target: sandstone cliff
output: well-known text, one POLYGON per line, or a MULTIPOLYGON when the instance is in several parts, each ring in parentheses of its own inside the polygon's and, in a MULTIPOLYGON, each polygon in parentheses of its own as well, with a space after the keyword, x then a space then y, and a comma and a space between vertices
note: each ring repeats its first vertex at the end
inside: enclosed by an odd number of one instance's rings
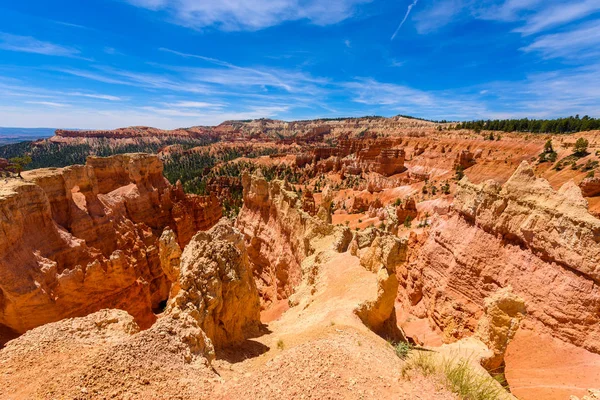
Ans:
POLYGON ((523 163, 503 187, 491 181, 476 186, 465 179, 460 182, 455 201, 455 212, 450 217, 440 218, 422 242, 408 266, 399 273, 402 289, 400 293, 401 301, 416 315, 427 318, 442 331, 446 341, 450 342, 469 335, 476 330, 477 322, 484 312, 486 299, 500 288, 511 286, 515 295, 524 300, 527 308, 526 325, 530 328, 549 333, 553 336, 595 352, 600 352, 600 295, 598 291, 600 244, 599 245, 600 221, 588 214, 586 202, 575 185, 569 182, 558 191, 554 191, 544 179, 536 178, 527 164, 523 163))
POLYGON ((294 292, 294 288, 301 282, 302 276, 301 262, 314 252, 310 241, 316 237, 331 234, 334 226, 318 218, 314 217, 301 209, 303 205, 300 195, 292 190, 291 186, 281 181, 267 182, 260 174, 254 175, 245 174, 242 179, 244 188, 244 205, 235 224, 245 236, 250 261, 252 265, 263 304, 267 305, 282 299, 286 299, 294 292))
POLYGON ((107 158, 89 157, 87 164, 58 169, 35 170, 23 174, 24 180, 12 179, 0 186, 0 324, 20 332, 63 318, 86 315, 103 308, 121 308, 131 313, 142 328, 148 327, 155 319, 152 310, 168 297, 170 283, 160 266, 158 238, 167 225, 179 233, 180 245, 185 245, 191 236, 190 232, 209 228, 221 218, 221 209, 216 201, 185 195, 180 187, 171 187, 162 174, 162 164, 156 156, 141 154, 127 154, 107 158))

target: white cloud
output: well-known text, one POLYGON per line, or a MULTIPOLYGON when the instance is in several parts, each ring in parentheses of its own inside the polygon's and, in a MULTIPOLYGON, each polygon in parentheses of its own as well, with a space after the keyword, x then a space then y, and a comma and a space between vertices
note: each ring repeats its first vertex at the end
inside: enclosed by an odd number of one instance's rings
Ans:
POLYGON ((124 100, 121 97, 109 95, 101 94, 93 94, 77 92, 72 92, 70 93, 66 93, 66 95, 84 97, 103 100, 114 101, 120 101, 124 100))
POLYGON ((67 104, 54 102, 44 101, 27 101, 24 103, 36 105, 40 105, 52 107, 68 107, 69 105, 67 104))
POLYGON ((600 11, 600 0, 586 0, 584 1, 574 1, 559 5, 557 4, 546 8, 527 19, 526 24, 522 27, 515 30, 525 35, 529 35, 538 33, 554 27, 560 26, 586 17, 596 12, 600 11))
POLYGON ((131 83, 120 79, 116 79, 108 76, 93 72, 74 69, 65 68, 61 69, 52 69, 62 73, 71 75, 96 81, 110 84, 123 85, 131 85, 131 83))
POLYGON ((419 0, 414 0, 408 7, 406 12, 402 20, 393 34, 390 40, 394 40, 394 39, 406 21, 411 12, 412 9, 417 5, 418 1, 419 0))
POLYGON ((352 16, 357 5, 369 2, 373 0, 331 0, 327 1, 317 0, 229 0, 221 1, 189 0, 124 0, 132 5, 155 11, 166 11, 175 23, 189 27, 199 29, 213 27, 227 31, 251 30, 258 30, 290 21, 307 20, 312 24, 324 26, 338 23, 352 16))
POLYGON ((383 107, 388 110, 403 114, 439 119, 463 119, 482 118, 488 114, 488 110, 478 97, 470 93, 463 93, 452 91, 425 91, 402 85, 380 82, 370 78, 360 78, 355 81, 344 83, 343 87, 351 93, 353 101, 362 104, 383 107))
POLYGON ((593 116, 600 115, 600 63, 595 63, 587 66, 558 71, 532 74, 523 81, 511 82, 490 82, 485 85, 489 90, 488 96, 494 97, 493 101, 495 112, 489 114, 489 118, 503 118, 507 117, 516 118, 524 117, 545 118, 552 118, 578 114, 583 115, 587 114, 593 116))
POLYGON ((575 0, 571 1, 557 0, 452 0, 434 0, 414 17, 418 33, 425 34, 432 32, 459 19, 471 18, 521 24, 514 31, 526 36, 536 34, 574 22, 584 19, 600 11, 600 0, 575 0))
POLYGON ((73 48, 42 41, 29 36, 22 36, 5 33, 0 32, 0 49, 10 51, 31 53, 55 56, 74 57, 81 53, 78 50, 73 48))
POLYGON ((223 104, 215 103, 204 102, 192 101, 182 101, 174 103, 168 104, 169 106, 179 108, 219 108, 223 107, 223 104))
POLYGON ((430 3, 430 5, 414 16, 415 25, 416 29, 419 34, 427 34, 435 31, 453 21, 459 13, 461 13, 465 5, 463 0, 437 0, 430 3))
POLYGON ((596 57, 600 56, 600 25, 599 21, 594 21, 575 28, 573 30, 552 34, 545 35, 535 38, 533 42, 521 50, 528 52, 538 52, 545 58, 568 57, 572 56, 576 57, 576 61, 585 60, 591 57, 596 57))

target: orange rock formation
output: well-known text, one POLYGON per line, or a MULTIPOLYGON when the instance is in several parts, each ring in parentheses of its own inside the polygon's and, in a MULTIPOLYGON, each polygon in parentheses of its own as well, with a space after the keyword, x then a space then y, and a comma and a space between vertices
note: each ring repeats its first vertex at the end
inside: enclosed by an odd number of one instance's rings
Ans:
POLYGON ((86 165, 55 169, 35 170, 24 174, 24 180, 13 179, 0 188, 0 206, 2 217, 0 224, 0 324, 20 332, 63 318, 86 315, 103 308, 121 308, 132 314, 141 327, 147 327, 156 320, 153 312, 168 296, 170 282, 161 269, 158 238, 165 227, 169 226, 179 234, 180 245, 184 246, 194 231, 211 228, 222 215, 217 202, 183 194, 181 188, 171 187, 162 174, 162 164, 155 155, 130 154, 106 158, 90 157, 86 165))

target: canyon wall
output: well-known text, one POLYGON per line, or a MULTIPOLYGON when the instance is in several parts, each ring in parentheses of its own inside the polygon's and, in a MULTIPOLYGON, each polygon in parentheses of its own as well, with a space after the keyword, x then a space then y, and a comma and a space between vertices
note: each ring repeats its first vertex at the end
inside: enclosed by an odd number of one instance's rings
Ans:
POLYGON ((21 333, 36 326, 69 317, 82 316, 104 308, 118 308, 128 311, 143 329, 155 321, 154 311, 168 296, 171 282, 165 275, 160 265, 158 240, 164 228, 169 226, 178 234, 180 246, 184 247, 196 231, 210 228, 221 218, 221 209, 217 201, 184 194, 180 186, 172 187, 162 175, 162 164, 158 157, 144 154, 129 154, 105 158, 89 157, 86 165, 79 165, 58 169, 42 169, 23 173, 24 179, 11 179, 0 188, 0 325, 21 333))
POLYGON ((536 177, 527 163, 523 162, 515 173, 503 186, 493 181, 488 181, 478 185, 472 184, 465 178, 459 183, 453 211, 450 216, 439 218, 425 238, 413 241, 414 251, 406 268, 399 272, 401 286, 400 299, 413 314, 427 318, 443 332, 445 341, 450 342, 469 335, 476 330, 478 321, 483 314, 486 299, 501 288, 511 287, 514 294, 522 298, 526 306, 525 327, 546 333, 594 352, 600 352, 600 294, 598 290, 600 246, 600 221, 589 214, 586 201, 577 186, 571 182, 555 192, 547 181, 536 177))
POLYGON ((260 173, 252 175, 246 174, 242 176, 244 205, 236 222, 236 227, 244 234, 250 258, 263 304, 267 305, 289 297, 302 279, 301 263, 307 257, 312 254, 314 250, 311 245, 311 240, 318 236, 331 234, 334 229, 332 225, 302 210, 302 199, 289 184, 279 180, 267 182, 260 173))

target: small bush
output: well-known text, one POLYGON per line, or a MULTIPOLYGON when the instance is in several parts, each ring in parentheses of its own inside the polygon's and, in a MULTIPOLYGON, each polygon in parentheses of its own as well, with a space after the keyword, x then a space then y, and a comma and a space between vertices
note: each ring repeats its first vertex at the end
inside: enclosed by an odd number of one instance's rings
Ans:
POLYGON ((277 342, 277 348, 280 350, 284 350, 285 346, 284 341, 281 339, 280 338, 277 342))
POLYGON ((598 167, 599 163, 600 162, 596 161, 588 160, 584 166, 583 169, 585 171, 589 171, 594 169, 598 167))
POLYGON ((398 357, 402 359, 406 359, 409 354, 412 350, 413 348, 411 344, 406 342, 399 342, 394 345, 393 345, 395 352, 398 357))
POLYGON ((404 224, 404 227, 409 228, 411 227, 412 222, 412 218, 411 216, 407 216, 403 224, 404 224))
POLYGON ((450 184, 448 182, 444 182, 444 183, 441 187, 442 193, 447 195, 448 194, 450 193, 450 184))
POLYGON ((462 180, 462 179, 464 176, 464 169, 462 166, 458 165, 457 165, 455 169, 455 179, 458 181, 462 180))
POLYGON ((437 377, 449 390, 458 395, 461 399, 468 400, 494 400, 506 397, 506 392, 498 383, 499 381, 490 376, 477 372, 468 359, 439 357, 434 354, 420 351, 413 351, 408 359, 402 369, 402 376, 405 378, 410 378, 410 372, 415 371, 424 376, 430 376, 437 377))
POLYGON ((587 153, 587 149, 589 144, 588 140, 583 138, 579 138, 576 142, 574 148, 574 154, 580 157, 585 156, 587 153))

